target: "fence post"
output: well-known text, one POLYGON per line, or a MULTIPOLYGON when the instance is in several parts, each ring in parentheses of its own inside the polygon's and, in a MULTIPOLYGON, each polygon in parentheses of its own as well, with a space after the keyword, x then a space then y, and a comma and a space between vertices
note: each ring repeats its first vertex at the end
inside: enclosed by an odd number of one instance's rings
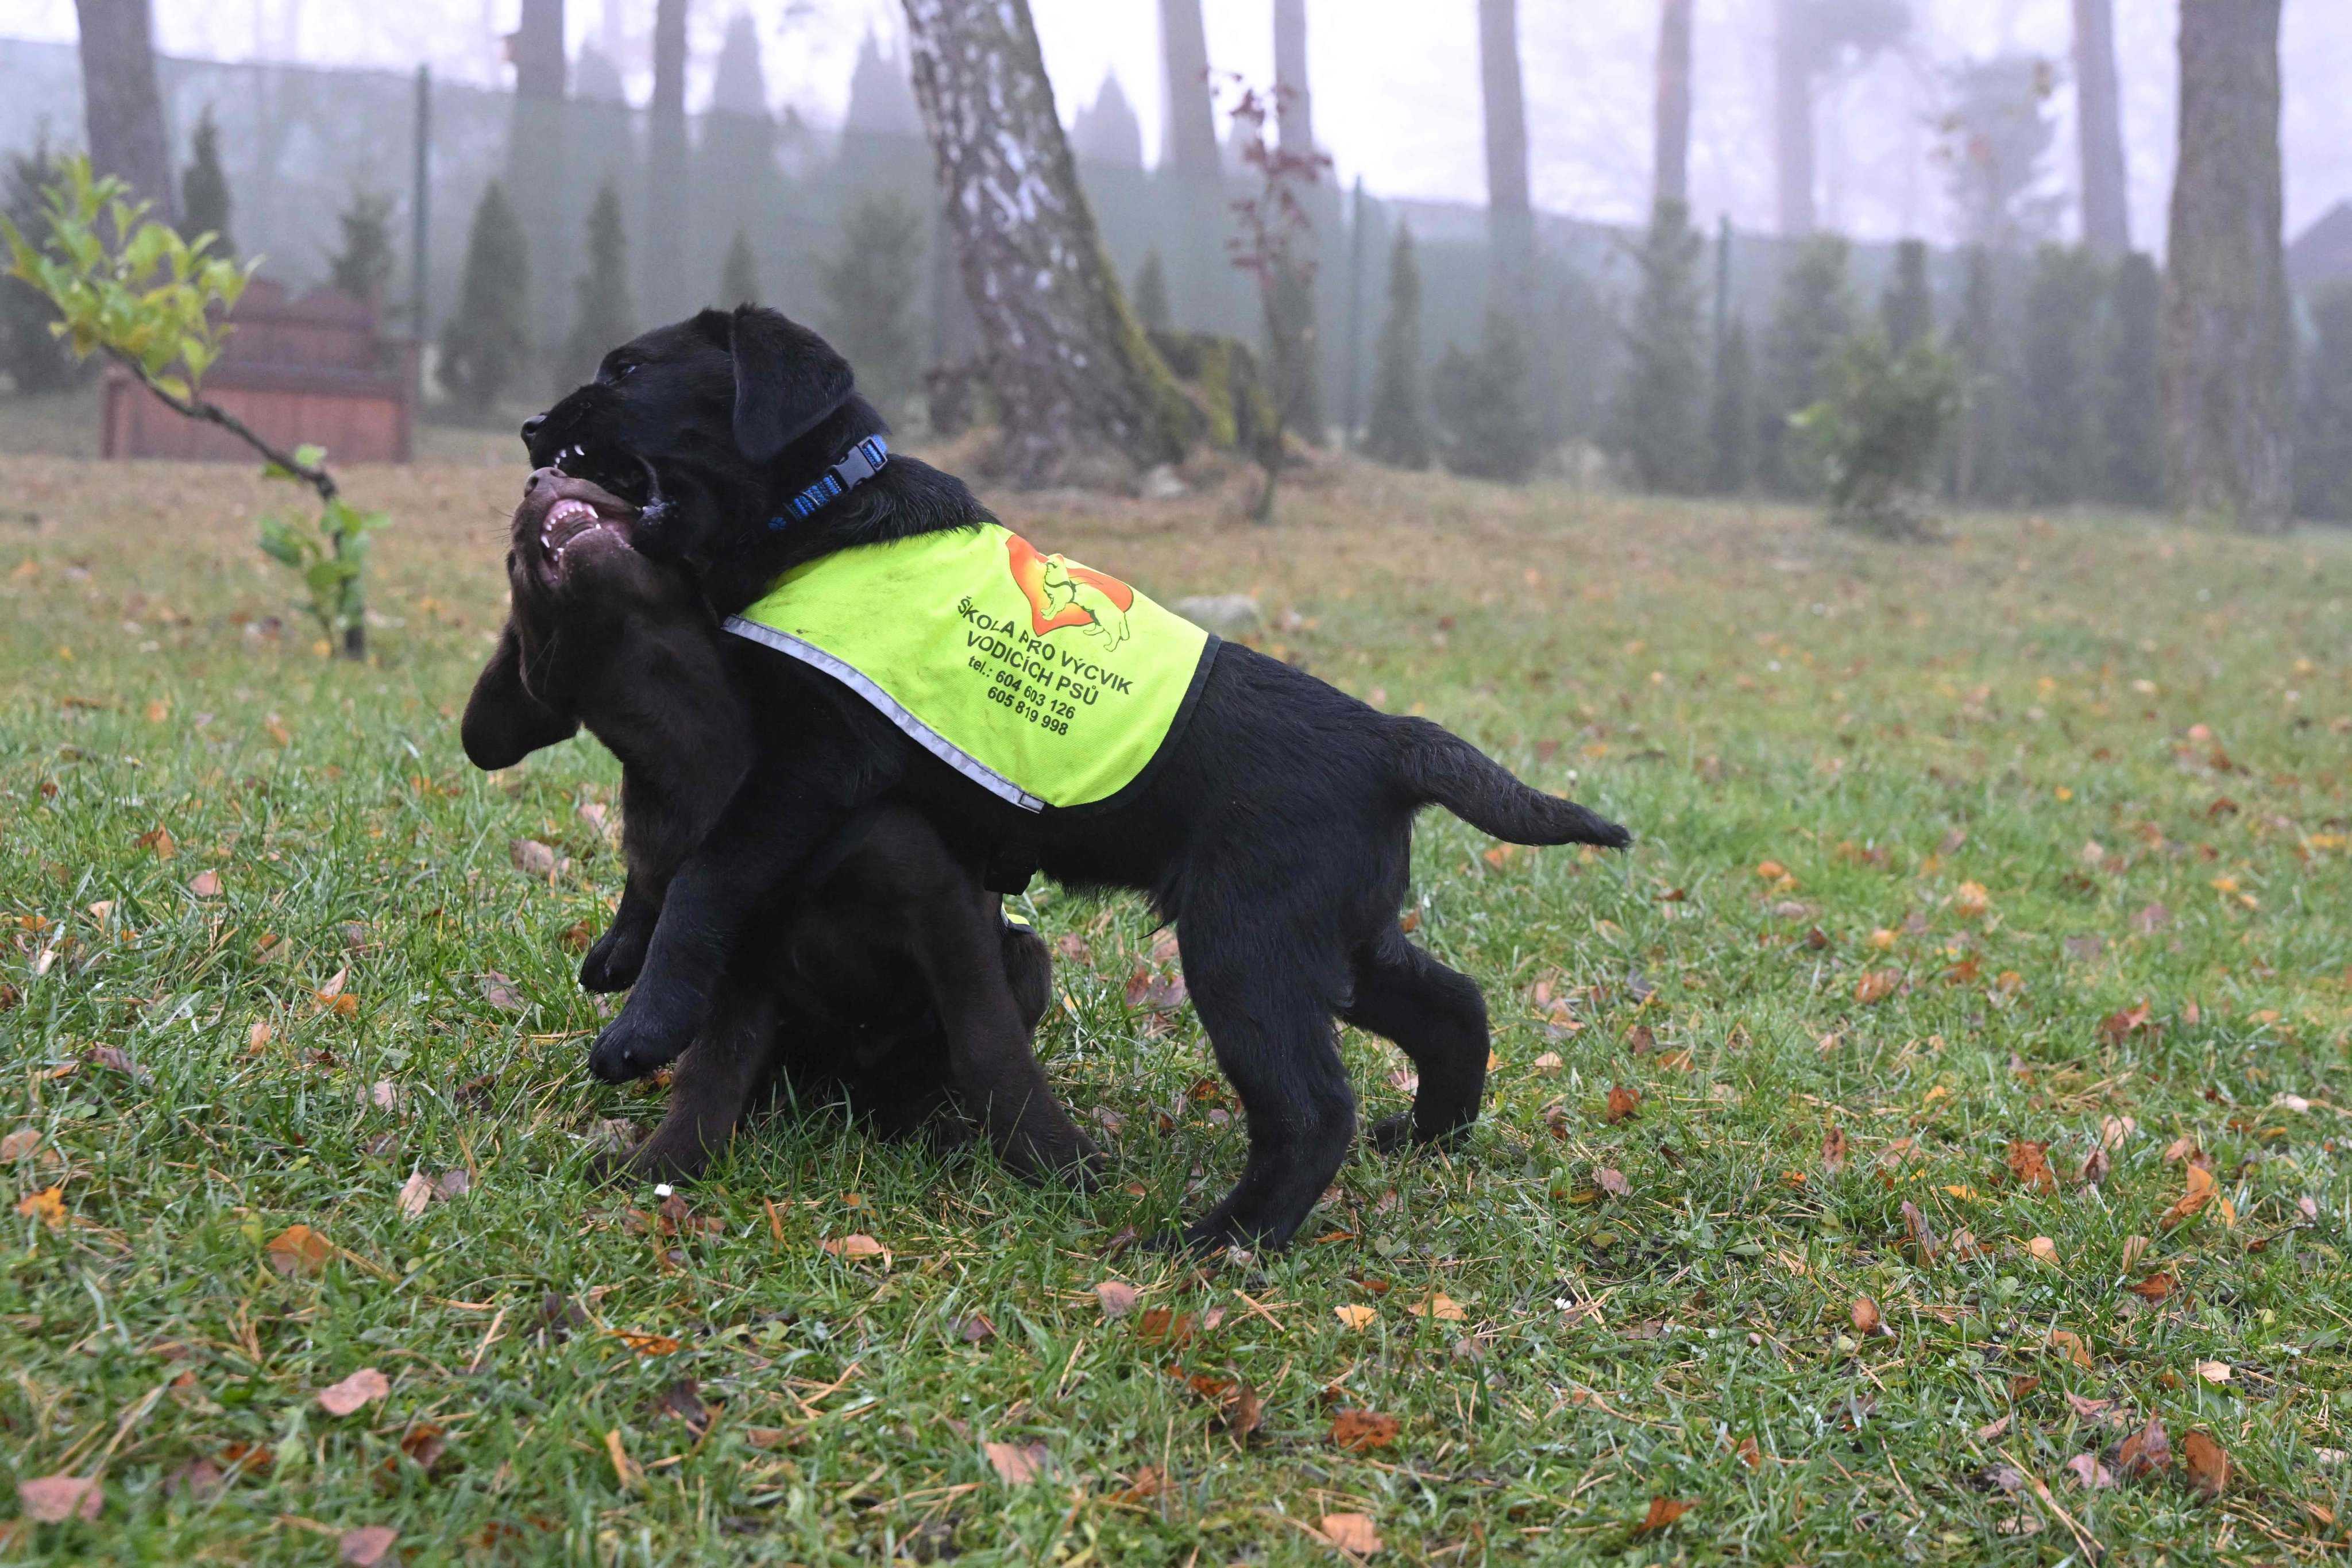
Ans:
POLYGON ((412 212, 413 217, 413 331, 415 345, 416 402, 423 403, 425 346, 429 337, 429 175, 431 132, 431 78, 428 65, 416 68, 412 212))

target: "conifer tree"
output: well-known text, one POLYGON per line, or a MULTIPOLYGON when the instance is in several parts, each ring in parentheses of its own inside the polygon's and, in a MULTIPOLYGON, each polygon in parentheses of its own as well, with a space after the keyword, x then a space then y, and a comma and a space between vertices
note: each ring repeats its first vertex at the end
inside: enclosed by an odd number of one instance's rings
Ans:
POLYGON ((1927 251, 1924 241, 1905 238, 1896 248, 1895 278, 1880 300, 1882 323, 1891 349, 1898 356, 1934 332, 1933 301, 1927 274, 1927 251))
MULTIPOLYGON (((2163 501, 2163 423, 2161 366, 2163 283, 2154 261, 2143 252, 2126 256, 2113 275, 2103 351, 2101 418, 2106 469, 2105 486, 2107 498, 2130 506, 2155 507, 2163 501)), ((2352 353, 2352 339, 2344 347, 2352 353)))
POLYGON ((2311 305, 2315 337, 2300 378, 2295 470, 2295 510, 2298 516, 2341 522, 2352 520, 2352 283, 2338 282, 2322 291, 2311 305))
POLYGON ((1848 246, 1841 237, 1819 236, 1804 242, 1784 277, 1766 347, 1760 459, 1765 482, 1783 494, 1811 495, 1820 491, 1823 480, 1806 444, 1790 439, 1788 417, 1815 405, 1825 394, 1825 366, 1852 330, 1852 309, 1847 282, 1848 246))
POLYGON ((1705 429, 1706 367, 1700 324, 1697 277, 1703 245, 1688 224, 1686 206, 1680 201, 1663 198, 1654 204, 1652 223, 1636 258, 1642 279, 1627 335, 1628 361, 1618 394, 1613 445, 1628 462, 1637 481, 1647 489, 1681 494, 1695 493, 1707 480, 1709 465, 1705 429))
POLYGON ((1386 316, 1378 339, 1376 376, 1364 445, 1366 455, 1389 467, 1417 470, 1428 467, 1431 452, 1423 409, 1420 276, 1410 226, 1400 225, 1391 250, 1388 282, 1386 316))
MULTIPOLYGON (((80 378, 84 362, 78 362, 65 342, 48 330, 59 315, 45 295, 24 279, 0 277, 0 364, 19 395, 38 395, 64 390, 80 378)), ((7 154, 5 198, 0 208, 22 234, 34 237, 48 232, 43 188, 65 178, 61 161, 54 153, 43 133, 30 151, 7 154)))
POLYGON ((1758 435, 1752 355, 1744 318, 1733 317, 1717 352, 1709 422, 1710 465, 1709 486, 1717 494, 1736 495, 1746 491, 1754 481, 1758 435))
POLYGON ((337 217, 341 237, 341 248, 330 259, 330 283, 336 290, 380 309, 394 267, 389 219, 394 205, 391 196, 355 188, 350 204, 337 217))
POLYGON ((1466 476, 1517 482, 1530 476, 1541 456, 1541 435, 1533 415, 1529 396, 1529 362, 1523 328, 1497 305, 1489 303, 1481 345, 1474 355, 1450 343, 1436 374, 1433 394, 1444 441, 1444 459, 1451 471, 1466 476))
POLYGON ((911 305, 919 297, 924 254, 924 218, 919 211, 895 196, 876 196, 862 201, 846 217, 842 254, 822 270, 821 283, 828 305, 827 335, 854 368, 862 391, 886 407, 912 395, 919 387, 921 336, 911 305))
POLYGON ((232 201, 219 151, 218 132, 212 106, 208 103, 202 112, 193 136, 192 161, 184 174, 179 228, 190 238, 207 232, 216 236, 209 253, 224 257, 236 254, 230 228, 232 201))
POLYGON ((478 416, 490 413, 499 399, 521 375, 530 353, 527 310, 529 257, 527 238, 499 182, 488 183, 475 210, 469 232, 457 308, 443 327, 438 374, 442 384, 465 410, 478 416))
POLYGON ((558 387, 564 390, 592 379, 604 355, 635 334, 635 325, 628 282, 625 234, 620 201, 612 179, 604 180, 586 220, 588 269, 574 279, 575 314, 558 368, 558 387))
POLYGON ((2096 419, 2098 317, 2104 290, 2097 263, 2085 250, 2050 245, 2040 247, 2026 298, 2020 361, 2021 418, 2017 433, 2021 476, 2027 496, 2042 504, 2072 504, 2094 491, 2103 468, 2096 419))
POLYGON ((724 259, 718 304, 725 310, 740 304, 759 302, 761 292, 756 258, 744 228, 739 226, 735 231, 724 259))
POLYGON ((1163 261, 1156 247, 1148 251, 1135 279, 1133 304, 1138 319, 1147 331, 1160 331, 1171 330, 1173 324, 1168 286, 1163 261))
POLYGON ((1981 244, 1968 249, 1961 313, 1951 335, 1951 347, 1961 362, 1963 376, 1960 433, 1955 452, 1953 492, 1963 502, 2003 492, 2000 433, 2006 426, 2005 380, 2000 374, 1998 304, 1992 255, 1981 244))

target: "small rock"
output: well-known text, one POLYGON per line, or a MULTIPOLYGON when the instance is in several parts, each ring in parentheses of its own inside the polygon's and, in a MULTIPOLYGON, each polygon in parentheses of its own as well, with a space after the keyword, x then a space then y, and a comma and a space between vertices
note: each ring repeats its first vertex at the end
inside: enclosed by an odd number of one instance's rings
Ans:
POLYGON ((1261 605, 1254 595, 1235 594, 1216 595, 1195 595, 1176 600, 1172 606, 1176 614, 1219 636, 1234 637, 1256 633, 1265 627, 1265 616, 1261 605))

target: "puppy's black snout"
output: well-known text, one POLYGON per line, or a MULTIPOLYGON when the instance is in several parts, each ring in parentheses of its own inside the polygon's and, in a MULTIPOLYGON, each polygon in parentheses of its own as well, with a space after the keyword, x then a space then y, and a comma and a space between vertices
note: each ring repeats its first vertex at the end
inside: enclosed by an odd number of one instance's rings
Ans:
POLYGON ((532 439, 546 422, 547 416, 542 414, 530 416, 524 421, 520 428, 521 437, 528 442, 532 439))

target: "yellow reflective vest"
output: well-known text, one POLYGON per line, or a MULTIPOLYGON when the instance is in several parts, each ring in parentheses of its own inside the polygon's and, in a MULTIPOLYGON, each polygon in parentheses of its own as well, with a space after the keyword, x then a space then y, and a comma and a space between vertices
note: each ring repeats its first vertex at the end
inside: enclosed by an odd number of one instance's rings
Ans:
POLYGON ((726 622, 726 630, 759 642, 843 681, 932 753, 996 796, 1030 812, 1101 804, 1137 780, 1187 718, 1217 639, 1117 579, 1034 546, 999 524, 992 523, 833 552, 778 578, 762 598, 726 622))

